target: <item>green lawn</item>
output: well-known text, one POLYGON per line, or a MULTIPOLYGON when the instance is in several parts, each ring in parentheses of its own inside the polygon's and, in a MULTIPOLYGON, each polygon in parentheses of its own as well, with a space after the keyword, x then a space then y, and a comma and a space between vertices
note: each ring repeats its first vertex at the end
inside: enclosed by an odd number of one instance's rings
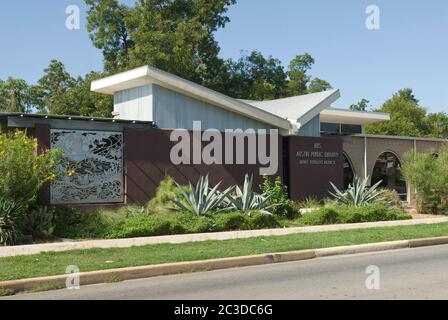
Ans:
POLYGON ((162 244, 120 249, 97 249, 83 250, 55 253, 46 253, 30 256, 0 258, 0 281, 64 274, 68 265, 77 265, 82 272, 115 268, 207 259, 290 251, 347 245, 442 236, 448 235, 448 223, 441 224, 406 226, 363 229, 305 234, 298 234, 283 236, 217 241, 177 244, 162 244))

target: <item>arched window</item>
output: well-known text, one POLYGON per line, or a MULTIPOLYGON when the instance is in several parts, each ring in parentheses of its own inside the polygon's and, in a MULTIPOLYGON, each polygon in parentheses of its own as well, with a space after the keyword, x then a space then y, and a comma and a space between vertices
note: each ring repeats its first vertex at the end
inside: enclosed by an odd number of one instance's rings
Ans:
POLYGON ((403 201, 407 201, 407 190, 406 183, 401 174, 400 170, 401 164, 398 158, 394 153, 390 152, 385 152, 380 155, 375 164, 373 171, 371 184, 373 185, 381 181, 383 182, 379 185, 384 188, 395 190, 403 201))
POLYGON ((351 184, 353 182, 354 176, 355 175, 353 167, 351 162, 348 156, 344 153, 343 154, 343 160, 344 160, 343 164, 344 184, 344 190, 348 189, 350 183, 351 184))

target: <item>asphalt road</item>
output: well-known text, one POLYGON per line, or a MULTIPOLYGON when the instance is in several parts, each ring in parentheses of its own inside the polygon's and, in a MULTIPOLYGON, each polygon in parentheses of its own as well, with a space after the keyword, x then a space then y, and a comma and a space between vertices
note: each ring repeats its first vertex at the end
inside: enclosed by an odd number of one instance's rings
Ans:
MULTIPOLYGON (((448 299, 448 246, 435 246, 415 249, 407 249, 376 253, 333 257, 297 262, 222 270, 217 271, 161 277, 110 284, 87 286, 75 291, 63 290, 15 296, 11 299, 132 299, 180 299, 184 300, 209 299, 248 299, 252 300, 265 299, 408 299, 448 299), (379 270, 379 282, 370 282, 381 285, 379 289, 367 289, 366 280, 369 276, 365 270, 370 266, 377 266, 379 270)), ((368 271, 376 271, 374 267, 368 271)))

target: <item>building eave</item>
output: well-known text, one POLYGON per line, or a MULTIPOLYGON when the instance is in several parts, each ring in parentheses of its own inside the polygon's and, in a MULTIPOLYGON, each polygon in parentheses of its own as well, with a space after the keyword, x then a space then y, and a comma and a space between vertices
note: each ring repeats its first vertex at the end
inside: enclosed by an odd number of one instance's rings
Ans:
POLYGON ((381 122, 390 120, 390 115, 386 113, 376 112, 353 111, 353 110, 334 108, 328 108, 321 111, 320 117, 321 115, 321 122, 330 122, 346 124, 354 124, 365 125, 367 124, 381 122))
POLYGON ((60 120, 81 121, 100 122, 105 123, 130 124, 142 124, 150 126, 155 128, 156 126, 155 122, 149 121, 127 120, 108 118, 92 117, 82 116, 62 115, 44 114, 34 114, 26 113, 4 112, 0 112, 0 118, 26 118, 39 119, 60 120))
POLYGON ((151 84, 155 84, 185 95, 227 110, 261 122, 268 124, 273 127, 278 128, 283 132, 288 132, 291 128, 291 124, 288 120, 255 107, 247 103, 230 97, 210 89, 161 70, 149 66, 145 66, 132 70, 128 71, 98 80, 92 82, 91 90, 95 92, 112 95, 117 92, 136 87, 151 84))
POLYGON ((357 134, 349 136, 352 137, 365 138, 374 139, 387 139, 400 140, 423 141, 436 142, 440 142, 447 143, 448 141, 447 139, 438 138, 422 137, 402 136, 383 135, 367 134, 357 134))
POLYGON ((330 94, 317 105, 302 116, 298 119, 297 120, 298 124, 299 122, 301 126, 303 126, 317 116, 321 114, 322 111, 326 109, 333 103, 341 97, 340 90, 336 89, 336 90, 329 91, 330 94))

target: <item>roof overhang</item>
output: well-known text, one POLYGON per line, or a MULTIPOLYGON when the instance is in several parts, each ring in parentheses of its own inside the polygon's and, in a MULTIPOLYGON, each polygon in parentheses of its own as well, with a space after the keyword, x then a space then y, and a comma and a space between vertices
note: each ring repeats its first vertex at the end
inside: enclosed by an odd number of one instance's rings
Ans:
POLYGON ((314 118, 319 115, 321 111, 327 108, 340 97, 340 91, 336 89, 326 91, 278 99, 265 101, 252 101, 246 100, 245 102, 250 104, 256 107, 290 120, 292 124, 299 127, 303 126, 314 118))
POLYGON ((253 106, 240 100, 234 99, 225 95, 174 75, 149 66, 145 66, 91 82, 91 90, 95 92, 112 95, 120 91, 150 84, 155 84, 168 89, 213 105, 258 121, 280 129, 283 133, 291 129, 291 124, 288 120, 253 106))
POLYGON ((386 113, 374 112, 354 111, 345 109, 333 108, 328 108, 321 111, 320 116, 321 122, 337 123, 346 124, 352 124, 365 125, 367 124, 381 122, 390 120, 390 115, 386 113))
POLYGON ((301 124, 302 126, 310 121, 318 115, 324 110, 330 107, 330 105, 340 98, 341 96, 340 91, 338 90, 330 90, 332 91, 328 91, 328 95, 322 100, 313 108, 311 109, 297 120, 297 122, 301 124))

